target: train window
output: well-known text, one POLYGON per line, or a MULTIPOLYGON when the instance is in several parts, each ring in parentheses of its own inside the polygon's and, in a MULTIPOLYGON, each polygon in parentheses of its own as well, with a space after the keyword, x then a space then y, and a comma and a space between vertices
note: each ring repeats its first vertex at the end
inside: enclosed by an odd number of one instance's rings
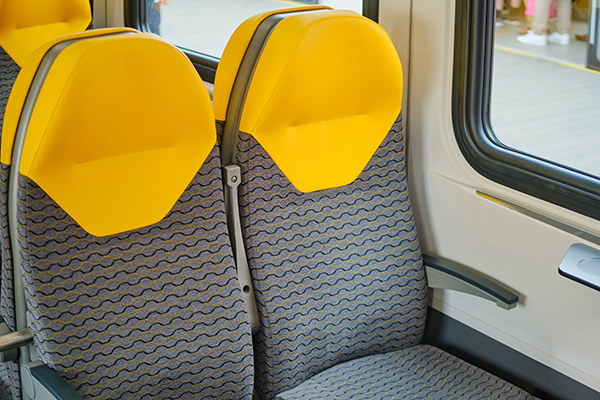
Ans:
POLYGON ((542 18, 530 9, 534 1, 524 2, 517 0, 457 0, 453 93, 452 106, 454 127, 458 143, 468 162, 481 174, 494 181, 596 219, 600 219, 600 156, 600 138, 596 133, 600 122, 598 90, 600 86, 600 76, 590 63, 590 39, 587 34, 589 13, 583 2, 567 0, 537 1, 538 13, 548 14, 548 18, 542 18))
POLYGON ((309 0, 302 1, 260 0, 247 1, 233 0, 207 1, 187 0, 146 0, 150 11, 149 28, 152 32, 157 33, 176 45, 220 58, 227 43, 236 28, 245 20, 252 15, 271 10, 304 6, 308 4, 322 4, 331 6, 335 8, 351 9, 358 12, 362 12, 362 0, 327 0, 323 1, 309 0))
POLYGON ((320 4, 339 9, 349 9, 360 13, 372 19, 377 20, 379 0, 221 0, 217 1, 205 0, 130 0, 126 7, 126 23, 134 28, 158 34, 184 50, 196 66, 205 81, 213 82, 216 66, 229 39, 237 27, 250 16, 264 11, 320 4))
POLYGON ((503 3, 499 0, 497 15, 507 15, 507 19, 497 18, 496 26, 490 114, 492 127, 497 138, 508 146, 600 177, 600 137, 596 134, 600 123, 600 73, 587 68, 587 27, 589 16, 586 9, 576 8, 577 3, 568 2, 564 8, 562 2, 549 3, 548 16, 554 18, 555 22, 548 18, 535 22, 553 31, 549 36, 547 32, 533 32, 533 13, 529 2, 529 10, 521 0, 503 3))

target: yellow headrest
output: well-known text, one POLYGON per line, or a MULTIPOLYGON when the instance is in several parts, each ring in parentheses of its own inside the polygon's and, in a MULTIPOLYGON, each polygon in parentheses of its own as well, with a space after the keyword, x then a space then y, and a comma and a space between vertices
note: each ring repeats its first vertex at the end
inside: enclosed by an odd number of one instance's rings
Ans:
POLYGON ((214 87, 213 95, 216 119, 224 121, 226 116, 227 108, 232 89, 242 60, 254 33, 259 25, 266 19, 271 16, 277 14, 284 14, 294 12, 325 10, 332 10, 332 8, 327 6, 306 6, 292 8, 275 10, 264 12, 251 17, 244 21, 235 31, 229 40, 223 54, 221 61, 225 60, 225 63, 220 62, 218 68, 215 80, 220 83, 214 87))
MULTIPOLYGON (((214 117, 209 95, 193 66, 181 52, 155 35, 110 30, 95 31, 63 37, 63 41, 81 38, 68 46, 56 57, 41 89, 31 116, 22 153, 19 172, 34 181, 66 212, 88 232, 97 236, 104 236, 146 226, 160 221, 170 210, 197 173, 216 143, 214 117)), ((1 160, 5 165, 11 162, 11 150, 21 107, 41 58, 38 51, 29 58, 16 82, 7 107, 7 124, 2 135, 1 160)))
MULTIPOLYGON (((298 190, 308 192, 346 185, 358 177, 391 128, 401 109, 402 91, 402 69, 396 50, 386 33, 379 25, 351 11, 335 11, 328 10, 294 14, 284 19, 275 27, 264 48, 256 67, 246 100, 239 130, 250 134, 260 143, 298 190)), ((215 84, 215 110, 219 110, 218 120, 227 106, 225 99, 216 95, 218 86, 229 79, 220 72, 233 70, 227 63, 240 61, 227 59, 227 49, 220 63, 215 84)))
POLYGON ((85 30, 91 21, 91 12, 89 0, 0 0, 0 45, 13 59, 19 66, 23 66, 28 56, 41 45, 59 36, 74 33, 85 30))

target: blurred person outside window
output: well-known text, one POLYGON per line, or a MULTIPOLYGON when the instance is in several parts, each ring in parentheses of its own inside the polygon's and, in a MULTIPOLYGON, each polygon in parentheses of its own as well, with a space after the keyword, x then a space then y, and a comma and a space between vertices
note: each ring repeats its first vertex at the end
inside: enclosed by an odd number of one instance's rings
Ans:
POLYGON ((536 0, 535 9, 535 13, 532 24, 532 29, 527 34, 516 37, 520 43, 539 46, 546 46, 548 42, 563 45, 570 45, 570 40, 569 29, 570 29, 572 13, 572 0, 555 0, 556 14, 556 27, 557 31, 549 35, 547 33, 550 8, 552 0, 536 0))
POLYGON ((168 4, 170 0, 146 0, 146 19, 150 32, 160 35, 160 7, 168 4))

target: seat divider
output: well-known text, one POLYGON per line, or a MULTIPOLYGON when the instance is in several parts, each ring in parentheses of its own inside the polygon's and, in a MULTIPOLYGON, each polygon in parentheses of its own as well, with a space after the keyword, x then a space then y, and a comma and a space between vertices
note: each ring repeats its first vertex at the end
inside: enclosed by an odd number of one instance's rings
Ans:
POLYGON ((280 22, 283 17, 277 14, 268 18, 259 25, 247 49, 235 80, 228 106, 221 147, 222 174, 224 185, 225 206, 227 223, 229 235, 234 254, 234 258, 238 274, 239 283, 250 321, 252 334, 257 334, 260 326, 253 286, 242 235, 240 214, 238 200, 238 187, 241 181, 241 168, 235 164, 236 156, 237 137, 243 109, 246 97, 252 78, 255 69, 265 44, 275 26, 280 22))
POLYGON ((243 242, 238 201, 238 189, 241 179, 241 171, 239 166, 235 165, 223 167, 223 177, 225 181, 225 199, 226 215, 231 243, 233 249, 234 257, 237 269, 239 284, 249 317, 251 326, 252 334, 257 334, 259 329, 259 319, 253 287, 246 254, 243 242))

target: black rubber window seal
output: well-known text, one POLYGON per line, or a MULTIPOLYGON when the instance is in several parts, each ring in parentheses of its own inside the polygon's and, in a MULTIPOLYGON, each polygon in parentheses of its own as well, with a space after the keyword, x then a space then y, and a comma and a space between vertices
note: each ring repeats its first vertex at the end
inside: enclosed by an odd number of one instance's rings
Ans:
POLYGON ((501 143, 494 135, 490 121, 490 95, 492 88, 492 74, 495 26, 494 21, 495 2, 491 0, 456 0, 455 29, 455 45, 453 67, 452 113, 454 132, 461 151, 468 162, 478 173, 495 182, 595 219, 600 220, 600 179, 590 174, 513 149, 501 143))

